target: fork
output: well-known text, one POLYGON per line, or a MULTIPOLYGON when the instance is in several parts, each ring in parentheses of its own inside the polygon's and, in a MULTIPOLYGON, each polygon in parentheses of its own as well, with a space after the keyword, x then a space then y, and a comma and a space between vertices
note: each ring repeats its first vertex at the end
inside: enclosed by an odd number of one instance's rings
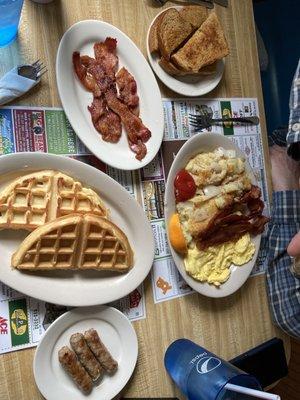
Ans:
POLYGON ((259 123, 259 117, 255 116, 244 117, 228 118, 212 118, 212 115, 207 114, 199 115, 193 114, 189 114, 190 125, 194 127, 195 127, 195 131, 204 129, 209 127, 218 123, 231 122, 236 122, 253 125, 258 125, 259 123))
POLYGON ((42 75, 43 75, 47 72, 47 68, 46 67, 40 60, 37 60, 37 61, 31 64, 27 64, 19 66, 18 69, 18 75, 31 79, 36 81, 40 79, 42 75))
MULTIPOLYGON (((212 0, 193 0, 189 1, 183 1, 180 3, 192 3, 205 6, 205 7, 209 8, 213 8, 214 6, 212 0)), ((155 2, 161 6, 162 6, 170 0, 154 0, 154 2, 155 2)))

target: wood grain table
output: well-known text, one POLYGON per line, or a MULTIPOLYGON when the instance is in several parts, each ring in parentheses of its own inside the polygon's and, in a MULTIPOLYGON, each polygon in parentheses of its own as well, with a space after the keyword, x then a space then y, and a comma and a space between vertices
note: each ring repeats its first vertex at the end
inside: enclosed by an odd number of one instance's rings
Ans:
MULTIPOLYGON (((284 340, 287 357, 289 357, 290 343, 287 337, 272 325, 267 300, 264 276, 257 276, 249 279, 237 293, 225 299, 209 299, 197 294, 190 295, 154 305, 149 277, 145 282, 146 306, 147 318, 134 323, 139 342, 139 354, 137 366, 132 378, 122 393, 124 397, 146 397, 173 396, 182 397, 169 378, 164 368, 163 357, 167 346, 175 339, 185 337, 195 341, 224 358, 229 359, 275 336, 280 337, 284 340)), ((151 0, 57 0, 47 5, 41 5, 25 0, 18 40, 10 48, 0 49, 0 74, 23 60, 32 61, 40 58, 47 66, 48 72, 41 84, 15 104, 33 106, 61 106, 56 86, 55 71, 55 62, 58 45, 63 33, 75 22, 86 19, 104 20, 116 26, 128 35, 146 56, 145 42, 148 26, 160 9, 154 6, 151 0)), ((223 25, 230 47, 230 55, 226 60, 225 74, 221 83, 208 97, 258 97, 265 155, 269 165, 266 130, 252 6, 252 0, 229 0, 230 8, 215 7, 223 25)), ((34 349, 29 349, 0 356, 0 400, 36 400, 42 398, 35 386, 32 369, 34 349)), ((162 96, 179 97, 173 93, 160 84, 162 96)), ((270 172, 268 167, 268 179, 270 179, 270 172)), ((173 5, 170 1, 167 6, 173 5)))

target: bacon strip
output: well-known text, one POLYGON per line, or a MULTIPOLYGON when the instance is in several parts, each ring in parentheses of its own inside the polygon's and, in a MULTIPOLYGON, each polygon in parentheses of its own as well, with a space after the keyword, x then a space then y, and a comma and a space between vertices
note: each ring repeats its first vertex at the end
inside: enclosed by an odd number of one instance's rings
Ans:
POLYGON ((95 97, 99 97, 101 95, 101 91, 98 85, 94 76, 88 71, 87 67, 83 64, 81 60, 80 53, 78 52, 74 52, 73 55, 73 59, 72 57, 74 69, 78 78, 85 87, 85 88, 93 93, 95 97))
POLYGON ((236 214, 235 209, 235 204, 232 204, 215 216, 215 218, 210 222, 208 226, 196 239, 197 246, 199 249, 203 249, 209 246, 220 244, 240 238, 243 234, 248 232, 251 234, 256 235, 262 233, 265 225, 270 219, 263 215, 264 204, 262 200, 260 199, 261 193, 260 189, 256 186, 252 185, 251 190, 245 193, 241 198, 239 204, 246 203, 246 211, 242 214, 236 214))
POLYGON ((115 74, 118 68, 118 57, 116 53, 117 40, 109 37, 103 42, 98 42, 94 44, 94 52, 96 61, 102 66, 106 73, 110 78, 115 79, 115 74))
POLYGON ((117 85, 119 89, 119 97, 122 102, 127 105, 131 112, 138 116, 139 114, 139 98, 137 94, 137 85, 134 77, 130 74, 126 68, 122 67, 118 73, 117 72, 116 79, 117 85))
POLYGON ((129 140, 136 145, 140 139, 143 143, 147 142, 151 136, 151 133, 148 128, 145 127, 142 122, 141 119, 136 116, 130 111, 126 105, 121 102, 113 91, 108 91, 105 95, 108 105, 113 111, 119 115, 124 125, 128 135, 129 140))
POLYGON ((121 121, 120 117, 111 110, 107 108, 107 104, 104 98, 94 98, 92 105, 87 107, 91 114, 93 124, 96 129, 101 135, 104 141, 115 143, 119 141, 122 131, 121 121))
POLYGON ((108 105, 115 113, 119 115, 126 130, 130 149, 135 153, 138 160, 142 160, 145 156, 147 152, 146 146, 144 144, 151 136, 151 132, 143 124, 140 118, 131 113, 127 106, 121 102, 113 91, 108 91, 105 96, 108 105))

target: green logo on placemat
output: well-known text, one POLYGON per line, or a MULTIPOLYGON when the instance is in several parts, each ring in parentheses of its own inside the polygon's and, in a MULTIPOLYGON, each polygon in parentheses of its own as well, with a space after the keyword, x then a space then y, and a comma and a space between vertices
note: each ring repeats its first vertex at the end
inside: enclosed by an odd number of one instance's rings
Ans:
MULTIPOLYGON (((221 106, 222 118, 230 118, 232 115, 231 105, 230 101, 221 101, 221 106)), ((234 133, 233 124, 230 122, 225 122, 224 121, 223 126, 224 135, 234 135, 234 133)))
POLYGON ((9 311, 11 330, 11 336, 12 346, 16 346, 29 343, 28 321, 28 317, 26 301, 25 299, 21 299, 17 300, 9 301, 9 311))

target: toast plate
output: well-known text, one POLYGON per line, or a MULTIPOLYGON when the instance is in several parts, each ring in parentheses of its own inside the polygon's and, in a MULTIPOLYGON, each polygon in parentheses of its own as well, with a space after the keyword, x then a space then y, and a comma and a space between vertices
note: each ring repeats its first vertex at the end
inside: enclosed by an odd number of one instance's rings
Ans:
POLYGON ((0 278, 3 283, 25 294, 52 303, 73 306, 87 306, 106 303, 116 300, 125 296, 135 289, 146 277, 150 270, 154 255, 154 241, 151 227, 142 209, 132 196, 118 183, 102 172, 82 162, 67 157, 40 153, 17 153, 0 156, 0 191, 15 178, 37 170, 49 169, 61 171, 77 179, 85 185, 94 189, 100 196, 111 212, 111 220, 122 229, 127 236, 134 253, 134 265, 128 273, 122 274, 116 274, 108 272, 91 271, 42 271, 28 272, 11 269, 11 256, 18 248, 23 239, 27 236, 28 232, 20 230, 0 230, 0 278))
MULTIPOLYGON (((174 192, 174 187, 173 185, 176 174, 179 170, 185 167, 188 161, 199 153, 212 151, 219 147, 222 147, 227 150, 235 150, 238 157, 242 157, 247 160, 246 155, 229 139, 220 134, 210 133, 201 133, 194 136, 185 143, 176 156, 170 170, 167 181, 165 196, 165 213, 166 225, 174 212, 176 212, 174 192)), ((247 263, 242 266, 236 266, 232 265, 230 268, 231 273, 229 279, 218 288, 211 284, 199 282, 187 274, 185 270, 183 257, 178 254, 171 246, 169 236, 167 231, 169 245, 173 259, 178 270, 187 283, 196 291, 206 296, 215 298, 228 296, 238 290, 245 282, 248 278, 255 264, 260 245, 261 235, 250 237, 255 246, 255 252, 253 258, 247 263)), ((257 181, 249 164, 246 160, 246 170, 249 174, 254 185, 257 185, 257 181)))
MULTIPOLYGON (((175 77, 170 75, 161 68, 158 62, 160 58, 158 54, 154 53, 155 54, 150 53, 149 46, 149 38, 150 30, 157 17, 161 14, 168 9, 168 8, 162 11, 155 17, 150 26, 148 30, 147 37, 146 45, 147 51, 147 56, 150 64, 153 70, 158 77, 167 87, 175 92, 184 96, 194 97, 195 96, 201 96, 206 94, 213 90, 217 86, 221 80, 224 72, 225 63, 224 59, 219 60, 217 63, 216 73, 209 75, 197 76, 189 75, 181 77, 179 76, 175 77)), ((175 8, 179 10, 183 7, 181 6, 177 6, 175 7, 168 7, 171 8, 175 8)))
POLYGON ((162 142, 164 125, 162 104, 160 92, 155 78, 145 58, 135 44, 120 30, 106 22, 93 20, 87 20, 76 23, 67 30, 60 41, 56 61, 56 73, 58 90, 64 110, 74 130, 86 147, 101 160, 112 167, 124 170, 133 170, 141 168, 150 162, 156 155, 162 142), (143 122, 152 132, 152 136, 146 144, 147 154, 142 161, 135 159, 135 154, 129 149, 126 132, 123 127, 122 135, 118 143, 109 143, 102 140, 101 135, 97 132, 92 123, 91 116, 87 108, 93 100, 93 95, 85 89, 75 74, 72 63, 72 55, 75 50, 94 57, 93 48, 94 42, 104 41, 107 37, 117 38, 117 54, 119 58, 119 69, 124 65, 137 81, 138 93, 140 100, 140 116, 143 122))
POLYGON ((33 367, 35 380, 38 387, 43 396, 48 400, 65 400, 67 399, 78 400, 86 399, 95 400, 100 398, 104 400, 109 400, 116 396, 125 386, 133 372, 136 364, 138 353, 138 343, 136 334, 134 329, 127 317, 115 308, 103 306, 87 307, 74 309, 62 315, 47 329, 36 350, 33 367), (84 395, 78 388, 60 364, 58 358, 58 350, 62 347, 66 345, 70 347, 69 340, 71 335, 78 332, 83 333, 90 328, 94 328, 98 333, 101 339, 112 355, 118 363, 118 369, 112 376, 104 375, 103 379, 96 385, 88 396, 84 395))

